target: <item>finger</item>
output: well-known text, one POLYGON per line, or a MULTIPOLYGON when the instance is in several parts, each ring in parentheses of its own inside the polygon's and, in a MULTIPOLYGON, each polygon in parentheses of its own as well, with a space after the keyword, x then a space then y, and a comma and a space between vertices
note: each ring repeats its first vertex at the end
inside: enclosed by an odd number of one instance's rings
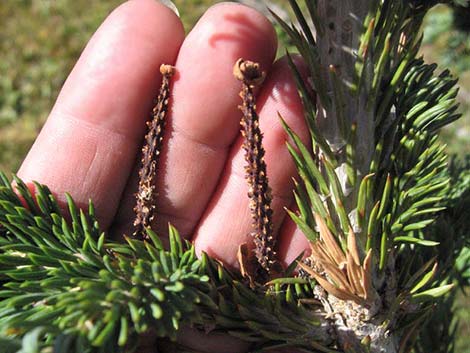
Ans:
MULTIPOLYGON (((290 204, 292 197, 292 177, 296 174, 296 170, 285 144, 287 136, 278 117, 278 111, 290 126, 306 141, 306 129, 303 116, 302 104, 298 95, 294 80, 286 61, 282 60, 275 65, 262 90, 258 101, 260 121, 260 128, 264 135, 263 142, 266 152, 265 159, 267 166, 267 172, 273 196, 272 206, 274 213, 273 221, 275 232, 279 227, 285 215, 283 207, 290 204)), ((251 241, 250 236, 252 219, 249 211, 248 188, 244 173, 244 152, 241 147, 242 139, 241 137, 233 148, 225 169, 223 177, 195 234, 195 243, 197 251, 205 251, 210 255, 222 260, 230 266, 237 266, 236 255, 240 244, 251 241)))
MULTIPOLYGON (((240 114, 237 109, 238 101, 239 84, 233 77, 233 65, 239 57, 246 57, 260 62, 264 69, 269 69, 276 52, 276 35, 271 23, 262 15, 254 10, 242 5, 230 3, 223 3, 212 7, 203 16, 185 40, 179 53, 176 65, 177 71, 172 92, 172 110, 170 114, 159 167, 156 227, 158 234, 165 234, 169 221, 185 236, 192 233, 220 177, 230 146, 238 134, 240 114)), ((119 219, 121 224, 116 226, 116 233, 127 232, 123 226, 130 224, 133 200, 132 193, 136 186, 135 180, 130 183, 119 219)))
POLYGON ((59 201, 64 202, 63 192, 70 192, 79 205, 83 207, 89 198, 93 198, 102 227, 106 228, 114 214, 140 144, 149 110, 160 80, 159 67, 162 62, 173 63, 184 36, 182 24, 173 12, 163 5, 152 0, 125 2, 107 18, 91 39, 67 80, 47 121, 20 169, 19 176, 25 180, 35 180, 48 185, 57 195, 59 201))

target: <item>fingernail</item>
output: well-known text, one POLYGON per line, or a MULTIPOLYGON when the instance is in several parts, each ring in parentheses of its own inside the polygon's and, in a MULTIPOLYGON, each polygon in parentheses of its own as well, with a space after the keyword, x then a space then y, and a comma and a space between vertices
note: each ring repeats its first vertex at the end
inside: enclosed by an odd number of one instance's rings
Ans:
POLYGON ((177 16, 180 17, 179 11, 178 10, 176 6, 173 2, 174 1, 168 0, 159 0, 160 2, 169 8, 173 11, 174 11, 177 16))

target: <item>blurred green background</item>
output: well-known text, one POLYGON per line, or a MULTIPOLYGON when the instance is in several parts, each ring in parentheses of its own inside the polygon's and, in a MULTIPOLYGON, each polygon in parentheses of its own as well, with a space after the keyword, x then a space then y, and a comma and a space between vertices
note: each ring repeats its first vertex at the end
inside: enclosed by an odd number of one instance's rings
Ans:
MULTIPOLYGON (((16 171, 44 122, 63 83, 89 38, 103 20, 123 0, 0 0, 0 171, 16 171)), ((448 145, 448 151, 461 157, 470 156, 470 31, 469 27, 470 13, 459 8, 455 13, 448 6, 437 6, 427 17, 424 32, 424 45, 422 51, 427 61, 437 62, 454 72, 459 79, 461 89, 459 95, 463 117, 457 122, 444 130, 441 137, 448 145), (456 30, 456 22, 460 29, 456 30)), ((207 7, 219 1, 211 0, 173 0, 179 9, 187 31, 191 28, 207 7)), ((470 300, 462 295, 458 301, 460 322, 456 352, 467 352, 470 345, 470 300)), ((285 0, 272 1, 272 3, 285 4, 285 0)), ((286 38, 279 30, 281 39, 286 38)))

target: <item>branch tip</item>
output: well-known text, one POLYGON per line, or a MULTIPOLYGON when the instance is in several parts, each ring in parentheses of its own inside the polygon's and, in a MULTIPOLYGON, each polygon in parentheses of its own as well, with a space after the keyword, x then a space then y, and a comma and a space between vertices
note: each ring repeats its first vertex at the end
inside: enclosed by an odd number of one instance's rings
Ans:
POLYGON ((251 86, 256 86, 261 85, 264 80, 266 75, 264 71, 261 71, 259 63, 257 63, 239 58, 235 64, 233 69, 233 73, 236 78, 241 81, 246 83, 251 86))
POLYGON ((160 72, 163 76, 167 76, 170 77, 174 75, 176 71, 176 69, 174 66, 166 64, 162 64, 160 67, 160 72))

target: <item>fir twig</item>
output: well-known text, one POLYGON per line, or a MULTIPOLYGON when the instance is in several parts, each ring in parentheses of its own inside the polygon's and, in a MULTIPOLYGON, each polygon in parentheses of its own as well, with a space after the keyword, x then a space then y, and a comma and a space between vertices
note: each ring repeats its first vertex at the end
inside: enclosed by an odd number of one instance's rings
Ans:
POLYGON ((139 182, 138 191, 136 195, 136 205, 134 209, 136 216, 134 223, 134 237, 146 238, 146 229, 151 226, 155 216, 156 202, 156 196, 155 185, 157 174, 157 167, 159 158, 161 151, 170 96, 170 79, 176 70, 173 66, 162 64, 160 70, 162 76, 162 82, 156 104, 152 112, 152 119, 147 122, 148 131, 145 137, 145 143, 142 150, 141 168, 139 172, 139 182))

